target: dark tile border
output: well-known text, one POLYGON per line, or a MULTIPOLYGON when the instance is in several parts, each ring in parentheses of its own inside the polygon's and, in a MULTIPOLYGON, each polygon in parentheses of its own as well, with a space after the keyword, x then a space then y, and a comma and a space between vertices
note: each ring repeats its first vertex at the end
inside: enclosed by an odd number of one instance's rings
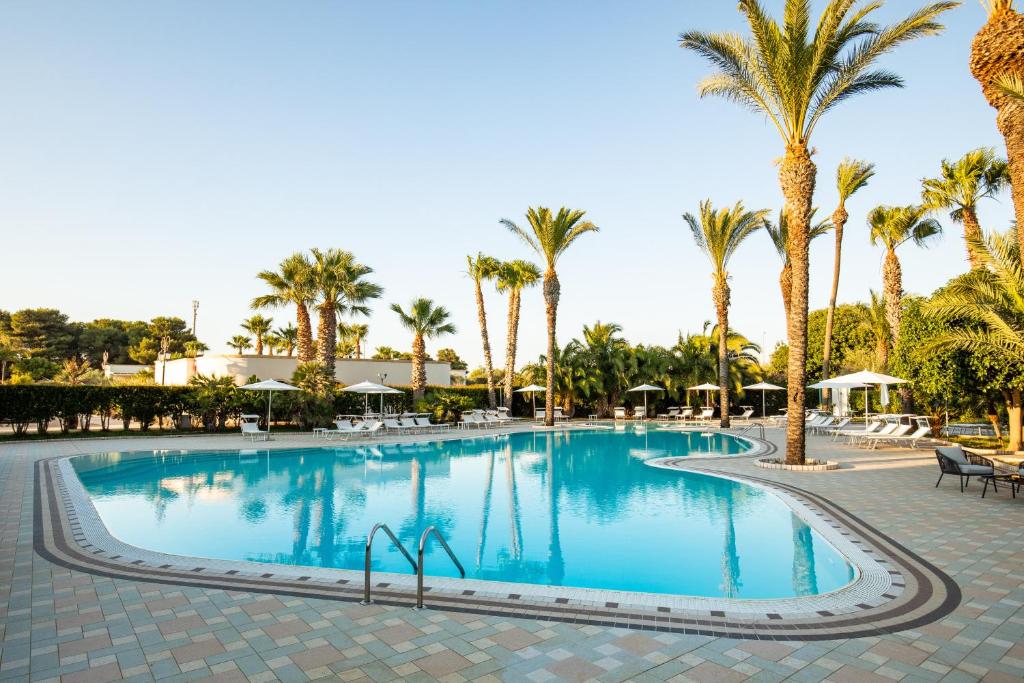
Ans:
MULTIPOLYGON (((962 600, 959 586, 943 572, 851 513, 820 496, 779 482, 701 467, 692 461, 686 469, 753 482, 791 494, 825 513, 871 545, 906 579, 906 587, 898 597, 879 605, 865 605, 856 613, 834 614, 822 611, 812 616, 784 618, 774 613, 756 617, 748 614, 708 613, 701 614, 661 608, 642 611, 609 603, 602 607, 519 600, 510 601, 447 591, 432 591, 430 601, 434 608, 448 611, 633 629, 747 639, 811 641, 876 636, 923 626, 950 614, 962 600)), ((156 567, 103 556, 103 551, 88 552, 75 541, 65 502, 55 478, 56 457, 37 461, 34 473, 33 543, 37 554, 51 562, 75 570, 124 580, 308 598, 357 602, 361 597, 361 586, 313 579, 302 581, 274 579, 272 573, 261 576, 213 570, 187 571, 165 566, 156 567)), ((415 599, 411 591, 379 587, 375 595, 378 604, 410 607, 415 599)))

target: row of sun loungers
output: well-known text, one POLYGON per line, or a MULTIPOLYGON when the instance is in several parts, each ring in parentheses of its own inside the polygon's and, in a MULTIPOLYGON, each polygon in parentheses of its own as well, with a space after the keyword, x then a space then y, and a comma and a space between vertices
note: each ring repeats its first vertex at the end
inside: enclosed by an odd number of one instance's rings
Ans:
POLYGON ((518 420, 508 415, 506 411, 490 410, 476 410, 464 412, 459 423, 460 428, 465 429, 474 428, 481 429, 506 425, 518 420))
POLYGON ((891 418, 880 417, 868 422, 865 427, 850 428, 851 418, 840 418, 822 414, 810 416, 804 427, 812 435, 830 436, 835 441, 845 438, 849 444, 863 447, 873 450, 882 445, 916 448, 921 441, 931 438, 932 429, 928 418, 923 416, 911 417, 905 422, 906 416, 898 416, 891 418))

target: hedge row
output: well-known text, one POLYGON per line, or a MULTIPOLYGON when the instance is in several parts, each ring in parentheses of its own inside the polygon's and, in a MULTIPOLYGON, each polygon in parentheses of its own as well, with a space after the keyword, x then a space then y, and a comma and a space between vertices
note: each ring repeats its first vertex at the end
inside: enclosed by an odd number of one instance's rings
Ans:
MULTIPOLYGON (((210 392, 198 387, 137 385, 99 386, 37 385, 0 385, 0 423, 9 423, 17 436, 25 435, 33 424, 40 433, 46 433, 52 420, 57 420, 62 433, 74 430, 88 431, 97 426, 106 432, 112 417, 122 420, 124 429, 129 429, 134 422, 145 432, 155 421, 167 419, 178 429, 199 425, 208 430, 223 429, 228 421, 244 413, 264 414, 266 407, 265 393, 232 389, 221 392, 210 392)), ((458 387, 427 387, 427 403, 454 398, 466 407, 487 407, 487 387, 471 385, 458 387)), ((307 422, 300 414, 305 404, 292 392, 274 396, 274 420, 307 422)), ((334 414, 363 414, 367 398, 359 394, 335 391, 326 407, 334 414)), ((410 387, 398 387, 406 393, 385 396, 384 406, 393 412, 413 409, 410 387)), ((515 414, 526 415, 530 407, 517 393, 512 408, 515 414)), ((380 396, 370 395, 368 399, 371 409, 379 407, 380 396)))

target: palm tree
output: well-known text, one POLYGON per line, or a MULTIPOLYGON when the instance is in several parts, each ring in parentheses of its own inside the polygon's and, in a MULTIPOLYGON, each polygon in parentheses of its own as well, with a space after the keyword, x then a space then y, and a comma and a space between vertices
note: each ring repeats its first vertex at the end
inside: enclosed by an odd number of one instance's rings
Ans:
MULTIPOLYGON (((962 276, 934 295, 930 304, 931 311, 945 319, 959 322, 945 327, 945 332, 933 342, 936 347, 989 353, 1015 366, 1024 363, 1024 272, 1021 267, 1020 250, 1014 234, 1010 232, 1002 235, 991 235, 984 240, 973 239, 971 245, 982 266, 962 276)), ((1009 449, 1014 451, 1022 449, 1022 397, 1020 388, 1011 388, 1006 391, 1010 433, 1009 449)))
POLYGON ((482 287, 482 281, 494 279, 497 275, 501 265, 497 259, 478 252, 475 258, 471 255, 467 255, 468 273, 474 283, 474 288, 484 359, 484 367, 486 375, 489 407, 494 408, 496 404, 495 393, 495 384, 493 366, 487 324, 485 305, 482 287))
MULTIPOLYGON (((768 214, 767 210, 749 211, 738 201, 733 208, 714 209, 709 199, 700 203, 699 216, 688 213, 683 215, 697 245, 708 258, 712 266, 712 298, 716 311, 719 330, 729 330, 728 311, 730 303, 730 288, 728 282, 728 263, 742 242, 763 225, 768 214)), ((719 343, 718 348, 718 361, 720 424, 724 429, 730 427, 729 402, 729 368, 727 344, 719 343)))
POLYGON ((501 224, 518 236, 542 258, 546 267, 543 284, 547 324, 547 332, 545 420, 546 426, 554 426, 554 369, 555 357, 558 352, 556 338, 557 310, 560 294, 560 283, 556 270, 557 261, 579 237, 588 232, 596 232, 600 229, 591 222, 584 220, 585 211, 561 207, 555 216, 548 207, 532 207, 527 210, 526 216, 530 229, 522 228, 509 219, 501 219, 501 224))
MULTIPOLYGON (((809 0, 786 0, 782 26, 769 16, 758 0, 739 0, 739 7, 750 28, 749 39, 733 33, 711 34, 693 31, 680 36, 681 46, 706 58, 718 70, 700 83, 700 96, 722 96, 768 117, 780 135, 786 148, 778 173, 790 227, 789 251, 793 277, 792 306, 795 313, 788 322, 788 413, 802 416, 805 405, 808 298, 808 250, 816 169, 811 157, 811 137, 822 117, 839 103, 855 95, 889 87, 901 87, 902 81, 896 74, 871 68, 876 60, 904 42, 941 31, 937 16, 959 4, 951 0, 931 3, 889 27, 871 22, 871 14, 884 5, 882 0, 862 4, 854 0, 829 0, 817 23, 812 24, 809 0)), ((805 431, 799 419, 787 423, 787 463, 803 464, 805 459, 805 431)))
POLYGON ((425 362, 426 356, 425 340, 437 337, 444 334, 456 334, 456 328, 449 320, 450 315, 446 308, 435 305, 432 300, 425 298, 417 298, 412 301, 407 313, 398 303, 391 304, 391 308, 399 317, 401 324, 414 334, 412 349, 412 375, 411 382, 415 401, 423 398, 426 382, 425 362))
POLYGON ((296 253, 282 260, 277 271, 264 270, 256 276, 271 288, 271 293, 254 298, 250 305, 255 309, 276 308, 292 305, 296 306, 296 314, 298 363, 312 361, 314 356, 312 330, 309 309, 315 299, 315 291, 311 277, 311 265, 307 257, 300 253, 296 253))
POLYGON ((512 407, 515 367, 521 303, 521 291, 536 284, 541 278, 540 270, 536 265, 524 260, 514 260, 502 263, 496 278, 496 286, 500 293, 508 292, 508 306, 506 360, 503 384, 504 405, 512 407))
POLYGON ((908 242, 912 242, 918 246, 926 246, 931 239, 941 234, 942 230, 941 225, 935 220, 927 217, 928 209, 922 206, 906 206, 902 207, 880 206, 872 210, 868 216, 871 244, 876 245, 881 244, 886 250, 883 267, 883 289, 886 311, 886 318, 889 325, 891 342, 894 347, 898 343, 902 310, 902 269, 895 249, 908 242))
POLYGON ((265 341, 272 328, 273 320, 257 314, 252 316, 241 323, 241 327, 247 332, 255 338, 255 354, 259 356, 263 355, 265 341))
MULTIPOLYGON (((790 257, 789 240, 789 223, 784 209, 779 214, 778 224, 773 224, 768 220, 764 220, 764 226, 779 256, 783 262, 783 267, 779 279, 780 289, 788 328, 791 313, 792 299, 793 268, 790 257)), ((834 226, 826 219, 813 224, 809 231, 809 242, 827 233, 834 226)), ((815 215, 818 208, 813 208, 811 212, 811 220, 815 215)))
POLYGON ((237 355, 243 355, 244 351, 252 347, 252 342, 251 338, 241 335, 235 335, 226 343, 231 347, 237 350, 237 355))
POLYGON ((603 416, 610 416, 614 405, 618 405, 620 398, 627 387, 631 350, 626 340, 620 336, 623 327, 615 323, 604 323, 597 321, 593 326, 584 325, 582 339, 574 339, 569 345, 572 349, 572 353, 581 361, 585 376, 591 381, 581 386, 585 395, 598 394, 595 402, 596 412, 603 416))
POLYGON ((370 309, 365 305, 369 300, 379 298, 383 291, 381 287, 364 279, 373 269, 356 261, 355 256, 350 252, 333 248, 323 251, 312 248, 311 278, 318 296, 318 306, 317 357, 332 377, 335 370, 338 315, 369 315, 370 309))
POLYGON ((273 333, 275 345, 279 353, 283 353, 289 357, 293 356, 298 339, 298 330, 292 323, 285 326, 277 328, 273 333))
POLYGON ((885 372, 887 368, 889 353, 892 343, 891 330, 887 316, 885 298, 874 290, 869 290, 870 300, 866 306, 859 308, 858 321, 860 327, 868 333, 875 342, 875 353, 876 365, 873 369, 879 372, 885 372))
POLYGON ((994 148, 980 148, 969 152, 956 162, 942 160, 940 177, 923 180, 922 200, 925 207, 932 210, 952 209, 950 217, 954 222, 963 224, 968 258, 972 268, 980 267, 980 262, 970 245, 983 237, 977 214, 977 205, 981 199, 990 198, 1000 191, 1009 179, 1006 161, 996 157, 994 148))
POLYGON ((1024 95, 1024 69, 1021 56, 1024 43, 1024 16, 1014 10, 1014 0, 984 0, 988 11, 988 21, 978 32, 973 41, 970 62, 971 73, 978 80, 989 104, 997 110, 997 125, 1005 140, 1012 195, 1015 211, 1018 243, 1024 247, 1024 104, 1021 99, 1024 95))
POLYGON ((360 323, 350 323, 345 326, 348 338, 354 343, 354 356, 357 360, 362 358, 362 341, 368 334, 368 325, 360 323))
POLYGON ((823 347, 822 374, 824 380, 830 377, 831 363, 831 350, 841 266, 842 241, 844 228, 849 216, 846 210, 846 203, 852 195, 867 185, 874 172, 874 165, 866 162, 846 158, 837 166, 836 181, 839 199, 837 206, 831 217, 835 232, 835 244, 832 285, 827 313, 823 347))

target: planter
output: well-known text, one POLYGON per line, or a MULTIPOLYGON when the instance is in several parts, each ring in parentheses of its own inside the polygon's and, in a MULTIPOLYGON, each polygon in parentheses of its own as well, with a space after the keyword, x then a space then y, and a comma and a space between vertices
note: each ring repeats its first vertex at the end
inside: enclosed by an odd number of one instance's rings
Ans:
POLYGON ((762 458, 755 461, 756 466, 766 469, 807 472, 829 471, 839 469, 839 463, 834 461, 814 460, 808 460, 802 465, 787 464, 784 459, 772 458, 762 458))

